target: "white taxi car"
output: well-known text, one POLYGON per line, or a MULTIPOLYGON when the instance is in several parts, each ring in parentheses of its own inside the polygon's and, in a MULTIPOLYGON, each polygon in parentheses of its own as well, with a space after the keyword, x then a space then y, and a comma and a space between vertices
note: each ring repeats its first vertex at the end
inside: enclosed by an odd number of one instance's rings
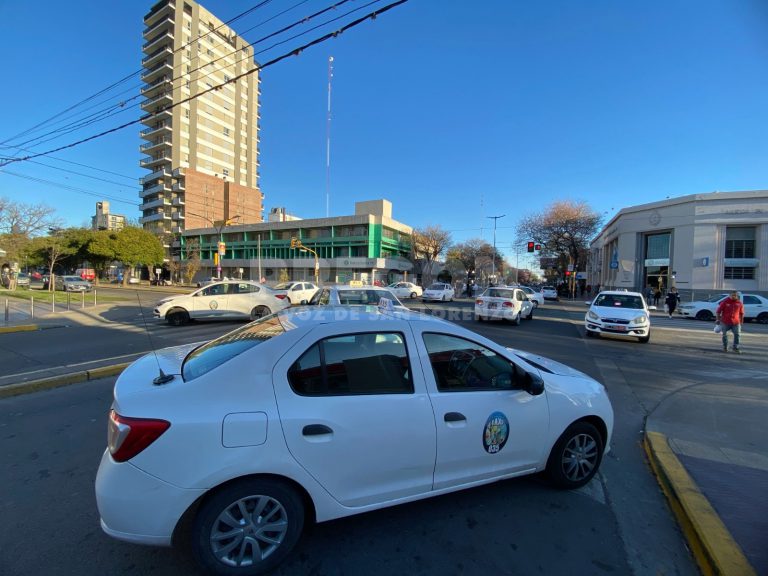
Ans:
POLYGON ((641 292, 619 291, 602 291, 589 303, 590 307, 585 317, 585 333, 587 337, 606 335, 623 338, 637 338, 640 343, 647 343, 650 339, 651 327, 649 310, 656 310, 655 306, 648 307, 641 292))
POLYGON ((276 296, 287 298, 292 305, 307 304, 318 289, 314 283, 302 281, 290 281, 280 283, 274 286, 273 290, 276 296))
POLYGON ((422 296, 422 300, 427 301, 452 301, 454 298, 454 290, 450 284, 437 282, 439 283, 434 283, 424 290, 422 296))
POLYGON ((519 286, 519 288, 525 292, 527 297, 532 303, 534 306, 534 308, 538 308, 538 306, 544 305, 545 300, 544 296, 541 292, 527 286, 519 286))
POLYGON ((408 298, 413 299, 422 295, 423 291, 422 287, 411 282, 407 282, 397 282, 389 285, 388 288, 399 298, 408 298))
POLYGON ((582 486, 595 476, 612 438, 613 411, 604 387, 590 377, 557 362, 504 347, 458 325, 428 315, 369 307, 294 307, 249 324, 204 345, 179 346, 145 356, 128 367, 116 381, 107 444, 96 478, 95 491, 103 531, 118 539, 141 544, 170 545, 175 533, 209 573, 251 575, 274 569, 295 547, 306 521, 322 522, 544 470, 555 485, 568 489, 582 486))
POLYGON ((521 319, 532 320, 533 316, 534 306, 522 289, 514 287, 488 287, 483 294, 476 299, 474 309, 474 318, 479 321, 491 319, 499 319, 511 321, 516 325, 521 325, 521 319))
POLYGON ((289 307, 291 303, 286 299, 278 298, 271 289, 256 282, 244 280, 215 281, 189 294, 178 295, 164 298, 157 303, 153 312, 154 317, 166 321, 171 325, 178 326, 186 324, 191 320, 208 320, 255 319, 289 307))

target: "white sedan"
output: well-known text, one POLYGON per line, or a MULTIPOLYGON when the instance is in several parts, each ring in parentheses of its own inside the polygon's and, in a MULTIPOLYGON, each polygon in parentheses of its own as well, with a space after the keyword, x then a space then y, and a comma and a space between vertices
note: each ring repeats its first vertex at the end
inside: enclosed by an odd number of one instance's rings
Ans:
POLYGON ((292 305, 307 304, 318 289, 316 285, 310 282, 298 281, 281 282, 273 287, 276 296, 287 298, 292 305))
POLYGON ((542 295, 544 300, 559 300, 559 296, 556 288, 552 286, 543 286, 541 290, 542 295))
POLYGON ((449 283, 433 283, 423 291, 422 300, 427 301, 452 301, 454 298, 454 290, 449 283))
POLYGON ((516 325, 520 325, 522 319, 531 320, 533 316, 534 306, 522 289, 510 287, 490 287, 480 296, 476 300, 474 308, 474 318, 479 321, 491 319, 499 319, 511 321, 516 325))
POLYGON ((650 340, 651 328, 649 309, 654 311, 655 307, 648 307, 642 294, 623 290, 621 291, 604 291, 599 293, 591 303, 585 318, 585 333, 587 337, 610 335, 616 337, 637 339, 642 343, 646 343, 650 340))
MULTIPOLYGON (((722 293, 703 301, 696 301, 684 304, 678 307, 678 313, 686 317, 693 318, 699 320, 715 320, 717 306, 730 294, 722 293)), ((768 324, 768 298, 754 294, 742 294, 741 298, 744 308, 744 315, 745 321, 755 321, 762 324, 768 324)))
POLYGON ((410 282, 398 282, 389 285, 388 288, 399 298, 408 298, 413 299, 422 296, 423 291, 422 287, 410 282))
POLYGON ((186 324, 191 320, 208 320, 257 319, 291 306, 289 301, 277 297, 270 288, 252 281, 240 280, 229 280, 212 283, 189 294, 176 295, 160 300, 154 308, 154 317, 166 321, 172 325, 178 326, 186 324))
POLYGON ((108 442, 97 473, 95 489, 102 529, 110 536, 133 543, 190 547, 206 573, 251 575, 275 569, 296 545, 307 521, 322 522, 544 470, 555 485, 569 490, 589 483, 610 446, 614 415, 605 388, 591 377, 552 360, 503 347, 456 324, 418 313, 355 307, 297 307, 261 319, 203 345, 185 345, 150 354, 134 362, 118 378, 108 422, 108 442))
POLYGON ((525 286, 518 287, 525 292, 527 297, 533 304, 536 309, 539 306, 544 304, 545 301, 544 296, 540 291, 537 291, 532 288, 525 286))

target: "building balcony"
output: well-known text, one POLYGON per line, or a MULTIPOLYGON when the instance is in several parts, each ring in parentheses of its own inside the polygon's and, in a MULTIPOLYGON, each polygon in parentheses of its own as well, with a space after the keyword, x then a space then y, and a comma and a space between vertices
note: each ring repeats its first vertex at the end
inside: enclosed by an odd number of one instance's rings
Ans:
POLYGON ((150 112, 140 119, 140 122, 145 125, 152 126, 156 125, 158 122, 163 121, 170 123, 173 117, 172 110, 168 109, 158 111, 154 112, 150 112))
POLYGON ((169 188, 167 184, 163 182, 159 182, 153 186, 143 189, 139 191, 139 197, 143 198, 161 193, 168 193, 170 192, 169 188))
POLYGON ((171 226, 170 231, 177 234, 183 232, 183 230, 182 226, 171 226))
POLYGON ((156 23, 149 27, 145 28, 142 36, 147 40, 142 47, 142 50, 146 53, 153 51, 151 50, 147 50, 158 38, 166 34, 170 35, 171 39, 173 38, 172 31, 174 27, 174 20, 172 17, 160 18, 156 23))
POLYGON ((158 167, 162 164, 170 164, 171 160, 170 151, 165 151, 156 157, 144 158, 140 159, 140 166, 144 168, 154 168, 158 167))
POLYGON ((162 76, 157 80, 150 84, 141 88, 142 95, 149 99, 153 98, 162 92, 172 92, 173 86, 171 80, 168 76, 162 76))
POLYGON ((148 68, 153 66, 163 60, 173 55, 173 50, 171 44, 165 44, 157 50, 151 54, 147 56, 142 59, 142 67, 148 68))
POLYGON ((172 176, 176 178, 181 177, 183 177, 185 173, 184 168, 180 167, 177 168, 172 171, 172 176))
POLYGON ((150 28, 164 17, 173 16, 175 13, 175 2, 171 0, 164 4, 156 7, 146 14, 143 20, 146 27, 150 28))
POLYGON ((159 122, 154 126, 141 131, 139 134, 141 138, 148 139, 152 139, 158 136, 163 135, 169 135, 172 131, 172 127, 170 122, 159 122))
POLYGON ((167 220, 170 221, 171 219, 170 215, 163 212, 159 212, 140 218, 140 222, 142 225, 147 223, 156 222, 167 220))
POLYGON ((170 92, 164 92, 149 100, 142 102, 141 107, 145 112, 155 112, 159 108, 163 108, 173 103, 173 99, 170 92))
POLYGON ((185 219, 184 214, 180 212, 177 211, 172 213, 172 219, 176 221, 180 221, 185 219))
POLYGON ((185 203, 184 199, 180 197, 173 198, 172 203, 173 207, 180 207, 185 205, 185 203))
POLYGON ((159 199, 152 200, 144 203, 139 206, 139 209, 143 211, 148 210, 155 208, 162 208, 167 206, 170 207, 170 200, 165 198, 157 198, 159 199))
POLYGON ((166 181, 170 181, 170 172, 163 169, 161 169, 153 172, 146 176, 139 179, 139 183, 143 186, 161 178, 166 179, 166 181))
POLYGON ((170 137, 166 137, 152 142, 147 142, 140 145, 140 151, 146 154, 151 155, 158 151, 163 147, 170 147, 172 143, 172 139, 170 137))
POLYGON ((153 67, 147 70, 141 75, 141 80, 149 85, 163 76, 167 76, 172 77, 173 71, 173 65, 167 60, 159 63, 153 67))
POLYGON ((183 182, 177 182, 172 185, 172 190, 175 192, 181 192, 185 191, 185 187, 183 182))

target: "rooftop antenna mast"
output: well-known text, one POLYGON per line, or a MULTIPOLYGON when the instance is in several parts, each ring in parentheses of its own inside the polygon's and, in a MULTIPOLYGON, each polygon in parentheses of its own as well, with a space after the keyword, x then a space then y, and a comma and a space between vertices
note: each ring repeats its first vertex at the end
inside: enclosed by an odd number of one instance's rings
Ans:
POLYGON ((331 95, 333 71, 333 56, 328 57, 328 77, 327 100, 327 112, 326 165, 326 217, 329 217, 330 178, 330 144, 331 122, 331 95))

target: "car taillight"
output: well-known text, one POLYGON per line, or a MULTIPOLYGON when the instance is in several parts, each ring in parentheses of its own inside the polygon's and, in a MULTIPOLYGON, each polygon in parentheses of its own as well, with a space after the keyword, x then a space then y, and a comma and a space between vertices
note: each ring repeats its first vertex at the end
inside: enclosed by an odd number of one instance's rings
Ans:
POLYGON ((503 302, 502 306, 505 308, 511 308, 514 306, 512 302, 503 302))
POLYGON ((122 416, 111 409, 108 425, 108 448, 113 459, 118 462, 126 462, 144 450, 156 440, 170 427, 170 423, 164 420, 154 419, 132 418, 122 416))
POLYGON ((483 304, 483 300, 481 299, 477 299, 476 301, 476 305, 481 305, 483 304))
POLYGON ((275 294, 275 296, 279 299, 285 299, 286 297, 286 295, 284 294, 275 294))

